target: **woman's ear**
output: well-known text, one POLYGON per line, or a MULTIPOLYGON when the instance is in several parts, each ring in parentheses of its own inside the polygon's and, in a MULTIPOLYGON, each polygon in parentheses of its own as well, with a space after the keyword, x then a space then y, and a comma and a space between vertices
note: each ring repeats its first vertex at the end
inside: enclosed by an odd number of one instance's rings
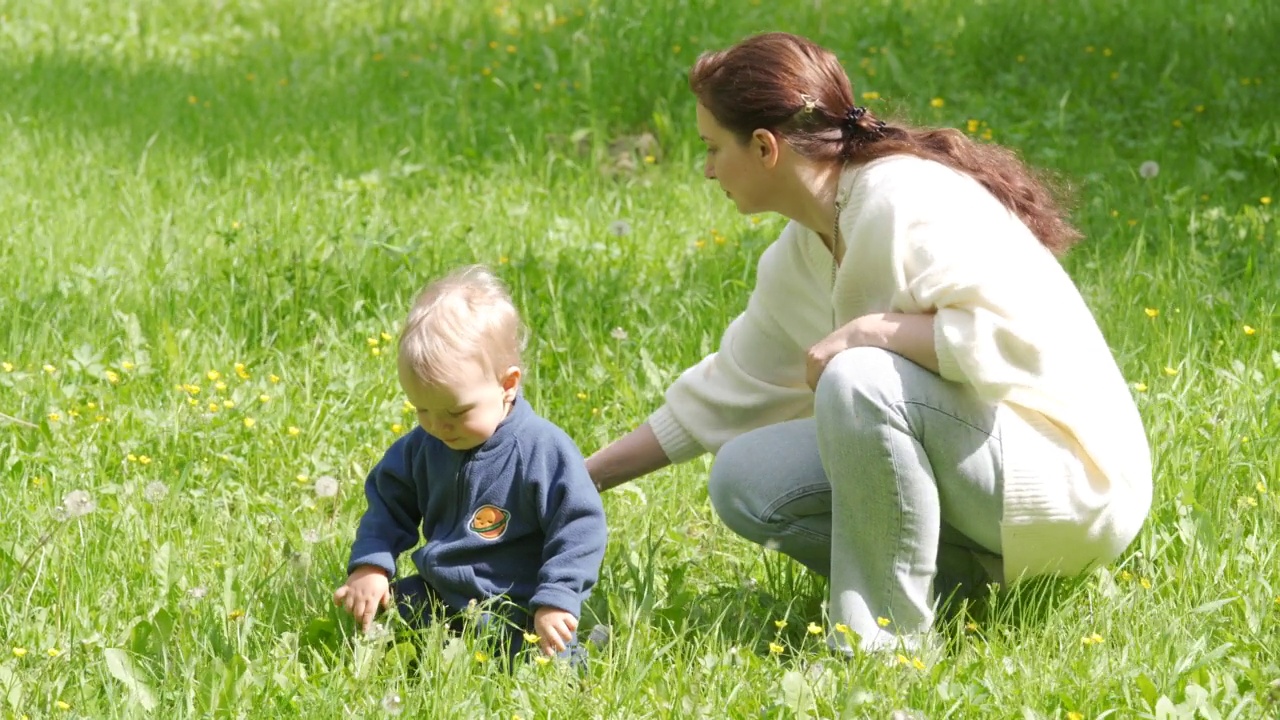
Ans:
POLYGON ((751 140, 751 150, 759 159, 763 167, 770 169, 776 166, 779 160, 781 150, 778 136, 769 130, 758 129, 753 132, 751 140))

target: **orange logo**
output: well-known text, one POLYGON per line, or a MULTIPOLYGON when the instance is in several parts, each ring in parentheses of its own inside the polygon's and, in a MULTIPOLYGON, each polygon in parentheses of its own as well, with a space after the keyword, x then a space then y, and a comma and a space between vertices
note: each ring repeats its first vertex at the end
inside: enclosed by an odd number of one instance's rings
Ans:
POLYGON ((489 540, 495 540, 501 537, 507 530, 510 513, 507 511, 492 505, 485 505, 477 509, 471 518, 468 529, 483 538, 489 540))

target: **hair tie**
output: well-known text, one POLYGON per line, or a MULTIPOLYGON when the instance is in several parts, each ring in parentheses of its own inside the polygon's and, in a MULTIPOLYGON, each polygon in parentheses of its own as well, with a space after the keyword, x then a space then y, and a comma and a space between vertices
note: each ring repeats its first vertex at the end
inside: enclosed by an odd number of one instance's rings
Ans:
POLYGON ((866 106, 852 106, 845 114, 841 123, 841 127, 846 137, 851 137, 861 131, 873 135, 879 135, 885 126, 885 122, 878 120, 874 120, 872 128, 866 129, 862 128, 861 122, 868 112, 866 106))

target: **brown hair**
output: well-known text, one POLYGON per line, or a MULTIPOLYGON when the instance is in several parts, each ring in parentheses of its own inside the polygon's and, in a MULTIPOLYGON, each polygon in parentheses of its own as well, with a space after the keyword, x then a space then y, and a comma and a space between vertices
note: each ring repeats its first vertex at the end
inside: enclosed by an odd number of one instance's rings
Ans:
POLYGON ((758 128, 779 134, 798 153, 813 160, 859 164, 890 155, 907 154, 933 160, 973 177, 1027 225, 1040 242, 1056 255, 1062 255, 1082 237, 1066 219, 1052 188, 1008 149, 992 144, 979 144, 956 129, 916 128, 883 122, 854 102, 851 82, 834 54, 804 37, 776 32, 752 36, 725 50, 701 54, 689 73, 689 89, 723 126, 745 143, 758 128))

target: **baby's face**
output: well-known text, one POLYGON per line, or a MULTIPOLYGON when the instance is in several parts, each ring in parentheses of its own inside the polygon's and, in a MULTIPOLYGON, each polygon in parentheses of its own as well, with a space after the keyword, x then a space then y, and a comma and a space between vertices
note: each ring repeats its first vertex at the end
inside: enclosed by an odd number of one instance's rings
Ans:
POLYGON ((416 408, 418 422, 425 431, 455 450, 467 450, 479 446, 492 436, 501 422, 506 416, 515 397, 519 379, 519 371, 509 372, 500 381, 478 363, 469 363, 458 371, 458 379, 447 384, 425 384, 402 361, 399 368, 400 382, 409 402, 416 408))

